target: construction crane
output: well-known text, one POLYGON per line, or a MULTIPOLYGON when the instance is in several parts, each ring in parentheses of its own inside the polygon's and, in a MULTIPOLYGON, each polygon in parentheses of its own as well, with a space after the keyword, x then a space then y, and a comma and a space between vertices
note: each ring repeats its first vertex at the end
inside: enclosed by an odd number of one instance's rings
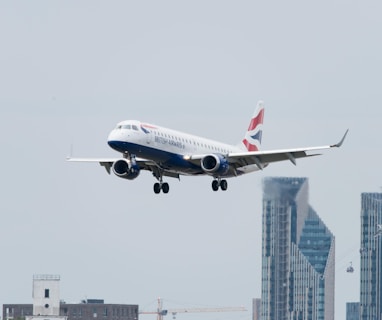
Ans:
POLYGON ((163 320, 163 317, 170 313, 173 317, 175 320, 177 312, 178 313, 189 313, 210 312, 229 312, 244 311, 248 311, 243 307, 236 307, 204 308, 187 308, 167 309, 163 309, 163 303, 161 298, 158 298, 158 306, 156 311, 140 311, 139 314, 156 314, 157 316, 157 320, 163 320))

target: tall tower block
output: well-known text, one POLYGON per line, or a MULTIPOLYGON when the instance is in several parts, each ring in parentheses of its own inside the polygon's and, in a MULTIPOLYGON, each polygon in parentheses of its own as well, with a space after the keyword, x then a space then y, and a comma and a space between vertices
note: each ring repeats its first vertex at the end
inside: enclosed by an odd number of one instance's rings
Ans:
POLYGON ((308 202, 309 191, 307 178, 297 178, 276 177, 263 179, 262 269, 261 320, 334 320, 335 244, 334 236, 308 202))
POLYGON ((360 320, 367 320, 382 319, 382 193, 362 193, 361 198, 361 258, 360 287, 360 320))
POLYGON ((58 317, 60 313, 60 292, 59 288, 60 276, 58 275, 34 275, 33 280, 33 291, 32 295, 33 301, 33 316, 47 316, 58 317))

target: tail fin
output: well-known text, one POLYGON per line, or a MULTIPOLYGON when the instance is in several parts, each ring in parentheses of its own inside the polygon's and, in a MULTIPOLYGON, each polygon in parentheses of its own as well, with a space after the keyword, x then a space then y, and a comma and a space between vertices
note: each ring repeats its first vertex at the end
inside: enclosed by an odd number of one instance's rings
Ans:
POLYGON ((264 113, 264 108, 263 101, 259 101, 256 106, 254 114, 249 125, 248 129, 242 142, 242 143, 248 151, 256 151, 260 150, 262 136, 262 132, 264 113))

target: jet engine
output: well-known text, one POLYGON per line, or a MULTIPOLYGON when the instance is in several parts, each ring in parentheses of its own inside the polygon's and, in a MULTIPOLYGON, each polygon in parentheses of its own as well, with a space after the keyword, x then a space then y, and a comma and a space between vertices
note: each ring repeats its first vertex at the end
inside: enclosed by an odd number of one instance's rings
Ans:
POLYGON ((115 161, 112 168, 115 175, 116 175, 121 178, 132 180, 138 177, 140 170, 139 166, 134 162, 136 161, 130 161, 126 159, 122 159, 115 161))
POLYGON ((201 166, 204 171, 209 174, 212 174, 222 176, 226 174, 228 172, 229 168, 229 164, 225 157, 219 154, 211 154, 206 156, 201 159, 201 166))

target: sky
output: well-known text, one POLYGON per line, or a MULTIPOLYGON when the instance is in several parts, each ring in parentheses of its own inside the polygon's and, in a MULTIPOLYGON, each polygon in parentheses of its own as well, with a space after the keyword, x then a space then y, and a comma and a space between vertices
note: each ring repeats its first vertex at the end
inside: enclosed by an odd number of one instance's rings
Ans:
MULTIPOLYGON (((261 297, 261 242, 262 180, 270 176, 305 177, 309 179, 309 202, 336 238, 336 319, 345 319, 346 302, 359 301, 360 196, 362 192, 381 192, 382 89, 381 3, 377 1, 139 1, 0 1, 0 139, 1 153, 0 250, 2 258, 0 278, 0 303, 32 303, 32 280, 34 274, 59 274, 62 300, 74 303, 86 298, 102 298, 107 303, 138 304, 141 311, 155 310, 158 296, 164 299, 164 308, 204 306, 246 306, 248 312, 177 315, 177 319, 250 319, 252 298, 261 297), (265 106, 263 149, 272 149, 326 145, 338 142, 348 128, 349 133, 341 149, 323 151, 323 156, 297 160, 297 167, 289 162, 272 164, 261 172, 229 179, 227 192, 212 192, 210 177, 182 177, 180 181, 169 178, 170 194, 154 194, 152 187, 156 180, 146 171, 133 181, 119 179, 96 164, 68 163, 65 157, 113 157, 117 155, 106 143, 108 134, 120 120, 135 119, 233 144, 242 140, 258 100, 263 100, 265 106), (350 261, 356 270, 353 274, 345 273, 350 261)), ((141 319, 153 319, 154 315, 141 315, 141 319)))

